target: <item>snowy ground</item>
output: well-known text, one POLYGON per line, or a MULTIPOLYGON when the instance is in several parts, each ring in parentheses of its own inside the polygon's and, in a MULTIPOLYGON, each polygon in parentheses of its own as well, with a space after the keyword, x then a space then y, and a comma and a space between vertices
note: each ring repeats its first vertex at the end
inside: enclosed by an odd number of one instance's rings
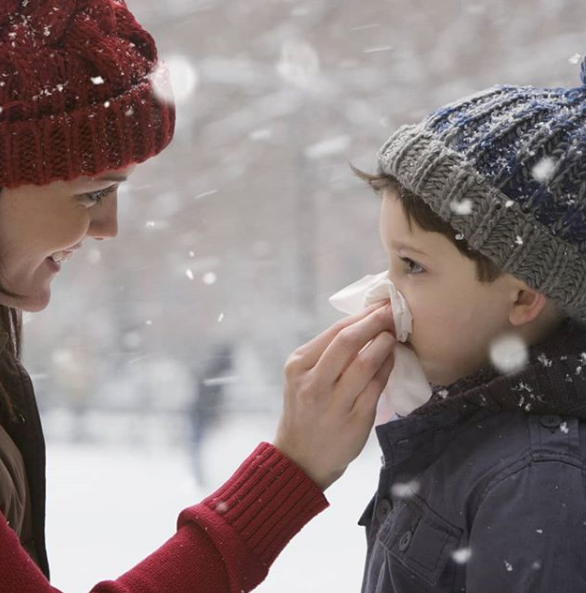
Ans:
MULTIPOLYGON (((80 593, 88 590, 98 581, 119 576, 159 546, 174 533, 176 517, 182 508, 198 501, 224 481, 259 441, 271 439, 274 426, 267 421, 254 423, 232 420, 208 440, 206 447, 206 465, 210 474, 210 484, 205 490, 196 486, 187 452, 177 447, 162 446, 80 445, 75 447, 48 440, 48 503, 47 534, 53 585, 67 593, 80 593)), ((376 487, 380 455, 375 437, 372 435, 360 458, 326 494, 332 506, 307 525, 278 558, 266 581, 255 590, 261 593, 322 593, 326 591, 359 592, 365 551, 364 529, 355 524, 376 487)))

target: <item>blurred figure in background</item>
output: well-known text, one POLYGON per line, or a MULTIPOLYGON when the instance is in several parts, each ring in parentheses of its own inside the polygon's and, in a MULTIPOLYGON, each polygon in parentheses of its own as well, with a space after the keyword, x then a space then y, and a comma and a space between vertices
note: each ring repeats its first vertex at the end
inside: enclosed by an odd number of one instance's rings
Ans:
POLYGON ((204 464, 203 448, 206 435, 217 426, 225 401, 225 386, 233 370, 233 351, 231 346, 226 343, 217 347, 214 354, 203 362, 202 369, 194 372, 194 390, 190 416, 192 431, 192 448, 194 475, 199 486, 207 486, 207 479, 204 464))

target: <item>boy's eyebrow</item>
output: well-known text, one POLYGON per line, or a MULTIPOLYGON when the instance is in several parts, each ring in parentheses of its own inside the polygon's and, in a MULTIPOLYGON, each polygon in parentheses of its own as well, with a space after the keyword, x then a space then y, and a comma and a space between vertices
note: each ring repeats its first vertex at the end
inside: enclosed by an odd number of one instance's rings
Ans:
POLYGON ((428 255, 424 252, 408 244, 399 242, 391 242, 391 244, 394 248, 398 250, 403 248, 419 254, 424 256, 428 255))

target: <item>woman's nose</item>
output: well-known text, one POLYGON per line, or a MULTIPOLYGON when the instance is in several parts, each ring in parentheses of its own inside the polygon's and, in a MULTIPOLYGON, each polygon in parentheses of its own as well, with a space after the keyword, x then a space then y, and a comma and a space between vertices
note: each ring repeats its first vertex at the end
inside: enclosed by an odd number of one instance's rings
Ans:
POLYGON ((113 238, 117 236, 118 232, 117 205, 115 204, 109 204, 106 209, 102 209, 97 215, 93 216, 88 229, 87 235, 96 239, 101 240, 108 238, 113 238))

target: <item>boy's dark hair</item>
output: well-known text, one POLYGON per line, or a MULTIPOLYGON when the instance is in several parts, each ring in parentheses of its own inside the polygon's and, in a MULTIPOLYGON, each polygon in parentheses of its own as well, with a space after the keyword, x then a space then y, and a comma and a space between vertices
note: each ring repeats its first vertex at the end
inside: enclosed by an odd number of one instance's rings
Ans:
POLYGON ((422 229, 429 232, 437 232, 448 238, 464 256, 476 262, 477 280, 482 283, 490 284, 503 275, 504 271, 500 268, 487 257, 470 248, 466 240, 457 238, 458 234, 449 223, 444 221, 418 196, 406 188, 393 176, 386 174, 375 175, 366 173, 350 165, 356 175, 367 182, 376 193, 381 193, 385 190, 395 190, 400 199, 411 230, 413 221, 422 229))

